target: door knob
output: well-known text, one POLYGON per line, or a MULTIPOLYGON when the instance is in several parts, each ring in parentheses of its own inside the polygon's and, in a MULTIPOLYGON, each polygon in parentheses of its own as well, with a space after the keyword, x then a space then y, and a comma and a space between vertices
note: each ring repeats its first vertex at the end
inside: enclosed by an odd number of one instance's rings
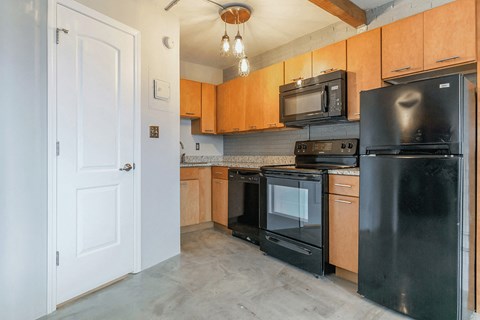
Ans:
POLYGON ((121 171, 127 171, 127 172, 133 169, 133 166, 129 163, 128 163, 123 166, 125 167, 118 169, 121 171))

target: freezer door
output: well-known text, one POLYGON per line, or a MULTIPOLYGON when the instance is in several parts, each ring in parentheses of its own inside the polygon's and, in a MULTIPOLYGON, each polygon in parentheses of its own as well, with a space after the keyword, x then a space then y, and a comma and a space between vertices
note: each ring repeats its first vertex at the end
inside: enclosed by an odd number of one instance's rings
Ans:
POLYGON ((358 292, 373 301, 417 319, 425 319, 448 320, 457 319, 457 303, 459 299, 459 261, 460 238, 461 184, 460 177, 462 158, 456 157, 362 156, 360 164, 361 170, 360 185, 359 258, 359 267, 358 292))
POLYGON ((455 75, 398 85, 362 92, 361 97, 360 154, 366 154, 370 152, 378 153, 381 148, 396 146, 426 146, 437 145, 451 150, 451 154, 461 154, 460 148, 461 130, 460 125, 462 97, 460 87, 464 80, 460 75, 455 75))

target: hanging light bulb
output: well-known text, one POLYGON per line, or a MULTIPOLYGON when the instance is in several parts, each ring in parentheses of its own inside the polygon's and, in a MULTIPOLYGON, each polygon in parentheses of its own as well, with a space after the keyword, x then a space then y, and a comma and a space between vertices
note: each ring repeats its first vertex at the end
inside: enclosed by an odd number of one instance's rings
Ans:
POLYGON ((221 49, 220 54, 222 57, 226 57, 230 55, 230 50, 231 46, 230 43, 230 39, 227 33, 226 26, 226 21, 225 24, 225 32, 223 38, 222 36, 221 45, 221 49))
POLYGON ((244 56, 239 60, 238 69, 239 76, 245 77, 249 75, 250 71, 250 65, 248 59, 248 57, 244 56))
POLYGON ((244 56, 244 52, 245 48, 244 46, 243 39, 239 32, 239 25, 237 24, 238 27, 237 34, 234 39, 233 55, 237 58, 241 58, 244 56))

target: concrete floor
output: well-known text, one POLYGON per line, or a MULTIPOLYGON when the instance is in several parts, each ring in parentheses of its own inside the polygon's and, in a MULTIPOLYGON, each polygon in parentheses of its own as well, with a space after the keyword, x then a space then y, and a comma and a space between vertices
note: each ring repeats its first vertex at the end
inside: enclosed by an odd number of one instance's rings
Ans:
POLYGON ((255 246, 212 229, 182 234, 182 254, 170 259, 139 274, 128 276, 125 280, 80 299, 73 303, 63 307, 44 319, 116 319, 209 319, 236 319, 296 319, 372 319, 381 320, 407 318, 367 301, 355 293, 356 286, 348 282, 332 276, 317 279, 311 275, 273 258, 266 256, 255 246))

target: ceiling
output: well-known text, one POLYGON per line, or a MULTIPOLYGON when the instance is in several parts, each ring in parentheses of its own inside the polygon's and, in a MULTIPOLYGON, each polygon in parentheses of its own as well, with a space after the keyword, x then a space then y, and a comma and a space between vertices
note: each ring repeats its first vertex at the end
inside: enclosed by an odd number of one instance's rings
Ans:
MULTIPOLYGON (((247 56, 252 57, 282 45, 302 36, 323 28, 341 20, 306 0, 243 0, 242 3, 252 8, 252 14, 250 20, 245 25, 245 34, 241 25, 240 32, 244 38, 247 56)), ((224 31, 224 24, 219 15, 219 7, 205 0, 181 0, 169 10, 180 18, 180 60, 186 61, 223 69, 235 65, 237 60, 232 57, 224 58, 220 57, 220 41, 224 31)), ((370 9, 391 1, 392 0, 351 0, 363 9, 370 9)), ((233 40, 238 28, 234 25, 227 25, 228 36, 233 40)), ((233 4, 227 0, 216 0, 220 5, 233 4)), ((165 6, 172 1, 165 0, 165 6)))

